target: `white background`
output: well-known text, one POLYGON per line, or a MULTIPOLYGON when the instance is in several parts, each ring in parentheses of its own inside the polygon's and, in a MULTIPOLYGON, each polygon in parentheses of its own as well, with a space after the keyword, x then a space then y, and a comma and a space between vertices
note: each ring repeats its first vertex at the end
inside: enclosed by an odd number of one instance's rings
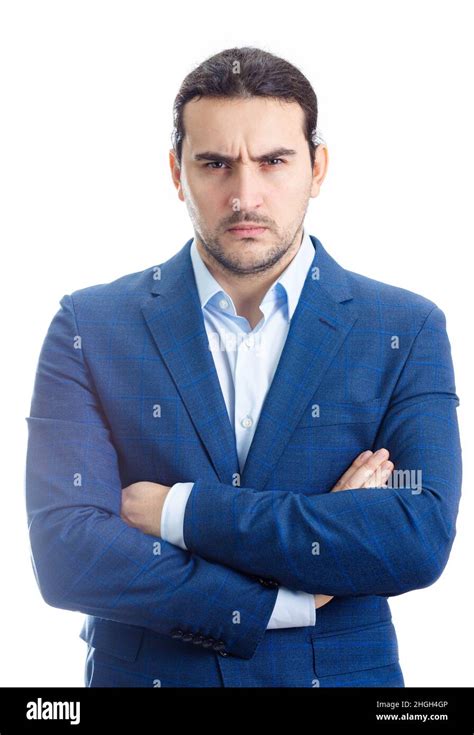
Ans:
POLYGON ((445 311, 455 367, 464 462, 464 481, 457 536, 445 573, 433 586, 390 599, 399 641, 400 659, 407 686, 473 686, 473 570, 472 422, 472 211, 474 163, 473 68, 471 3, 458 1, 309 2, 172 3, 168 10, 159 2, 104 0, 18 1, 0 4, 0 186, 2 387, 2 506, 0 514, 1 573, 0 686, 82 686, 86 645, 78 637, 83 615, 46 606, 37 588, 29 555, 24 494, 26 427, 37 359, 48 326, 65 293, 161 263, 180 249, 193 234, 184 204, 178 200, 168 169, 173 101, 183 77, 209 55, 228 47, 255 45, 284 57, 299 67, 314 86, 320 106, 319 127, 328 145, 330 166, 320 197, 311 201, 305 224, 340 264, 351 270, 423 294, 445 311))

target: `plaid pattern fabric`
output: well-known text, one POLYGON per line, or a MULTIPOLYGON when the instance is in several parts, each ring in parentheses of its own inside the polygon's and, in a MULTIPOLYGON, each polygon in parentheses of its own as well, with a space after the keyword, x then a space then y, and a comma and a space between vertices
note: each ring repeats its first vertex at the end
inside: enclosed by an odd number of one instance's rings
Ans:
POLYGON ((443 571, 453 543, 461 482, 461 460, 453 370, 443 311, 422 296, 343 270, 312 235, 316 251, 244 468, 240 475, 234 436, 208 344, 189 255, 190 241, 165 264, 64 296, 47 332, 40 355, 28 423, 26 498, 33 570, 46 603, 87 615, 80 635, 88 644, 85 674, 86 686, 404 686, 387 597, 431 584, 443 571), (130 527, 120 517, 121 487, 143 480, 165 483, 195 481, 186 510, 184 532, 188 552, 130 527), (328 492, 361 450, 388 448, 396 469, 409 471, 410 486, 328 492), (318 612, 315 627, 265 630, 278 592, 264 580, 269 579, 294 589, 337 595, 318 612))

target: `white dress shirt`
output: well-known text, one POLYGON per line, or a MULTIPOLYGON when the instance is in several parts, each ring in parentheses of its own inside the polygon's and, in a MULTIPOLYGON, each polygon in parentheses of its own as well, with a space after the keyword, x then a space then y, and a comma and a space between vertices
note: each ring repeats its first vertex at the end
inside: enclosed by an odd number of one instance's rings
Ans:
MULTIPOLYGON (((233 301, 209 271, 199 253, 194 240, 191 245, 190 254, 204 319, 205 326, 217 373, 231 423, 234 428, 238 458, 242 472, 258 421, 263 403, 272 381, 307 274, 315 254, 315 249, 304 227, 302 241, 298 251, 290 263, 266 293, 259 307, 264 316, 252 330, 247 319, 237 314, 233 301)), ((272 615, 266 628, 298 627, 314 625, 316 618, 314 595, 301 591, 294 591, 280 586, 272 615)), ((194 482, 178 482, 171 487, 163 506, 161 521, 161 538, 186 550, 183 535, 185 507, 194 482)))

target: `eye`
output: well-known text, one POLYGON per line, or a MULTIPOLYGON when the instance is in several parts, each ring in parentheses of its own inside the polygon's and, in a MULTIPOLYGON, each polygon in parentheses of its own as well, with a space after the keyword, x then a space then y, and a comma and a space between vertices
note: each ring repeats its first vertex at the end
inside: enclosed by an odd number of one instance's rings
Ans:
MULTIPOLYGON (((216 164, 219 166, 224 165, 225 165, 223 162, 219 161, 213 161, 209 163, 207 163, 205 164, 204 168, 213 167, 215 163, 216 164)), ((216 170, 221 170, 219 169, 213 169, 216 170)))
MULTIPOLYGON (((213 170, 223 170, 220 168, 228 165, 221 161, 212 161, 203 165, 205 169, 206 168, 213 170)), ((276 167, 287 162, 283 159, 279 158, 273 158, 271 159, 267 159, 263 162, 266 164, 270 164, 270 167, 276 167), (279 164, 273 165, 275 161, 280 163, 279 164)))

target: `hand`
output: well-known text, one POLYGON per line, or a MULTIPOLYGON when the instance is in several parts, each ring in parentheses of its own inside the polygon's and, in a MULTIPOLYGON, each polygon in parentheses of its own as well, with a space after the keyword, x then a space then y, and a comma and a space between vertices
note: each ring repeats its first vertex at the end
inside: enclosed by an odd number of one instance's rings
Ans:
POLYGON ((343 474, 332 489, 331 492, 335 492, 343 490, 379 487, 386 487, 389 477, 394 468, 393 463, 388 460, 389 454, 388 449, 382 448, 374 453, 370 450, 368 450, 357 457, 349 468, 343 474))
POLYGON ((139 529, 145 533, 157 536, 161 536, 161 517, 163 505, 170 487, 156 483, 145 481, 132 483, 132 484, 122 489, 121 518, 129 525, 139 529))
POLYGON ((333 596, 326 595, 322 594, 316 594, 315 596, 314 594, 315 608, 317 609, 323 606, 333 599, 333 596))
MULTIPOLYGON (((385 487, 389 477, 394 467, 393 463, 388 461, 389 451, 383 448, 374 453, 369 450, 359 455, 341 477, 330 492, 335 492, 348 489, 355 489, 373 487, 385 487)), ((334 597, 321 594, 314 595, 315 607, 318 608, 328 603, 334 597)))

